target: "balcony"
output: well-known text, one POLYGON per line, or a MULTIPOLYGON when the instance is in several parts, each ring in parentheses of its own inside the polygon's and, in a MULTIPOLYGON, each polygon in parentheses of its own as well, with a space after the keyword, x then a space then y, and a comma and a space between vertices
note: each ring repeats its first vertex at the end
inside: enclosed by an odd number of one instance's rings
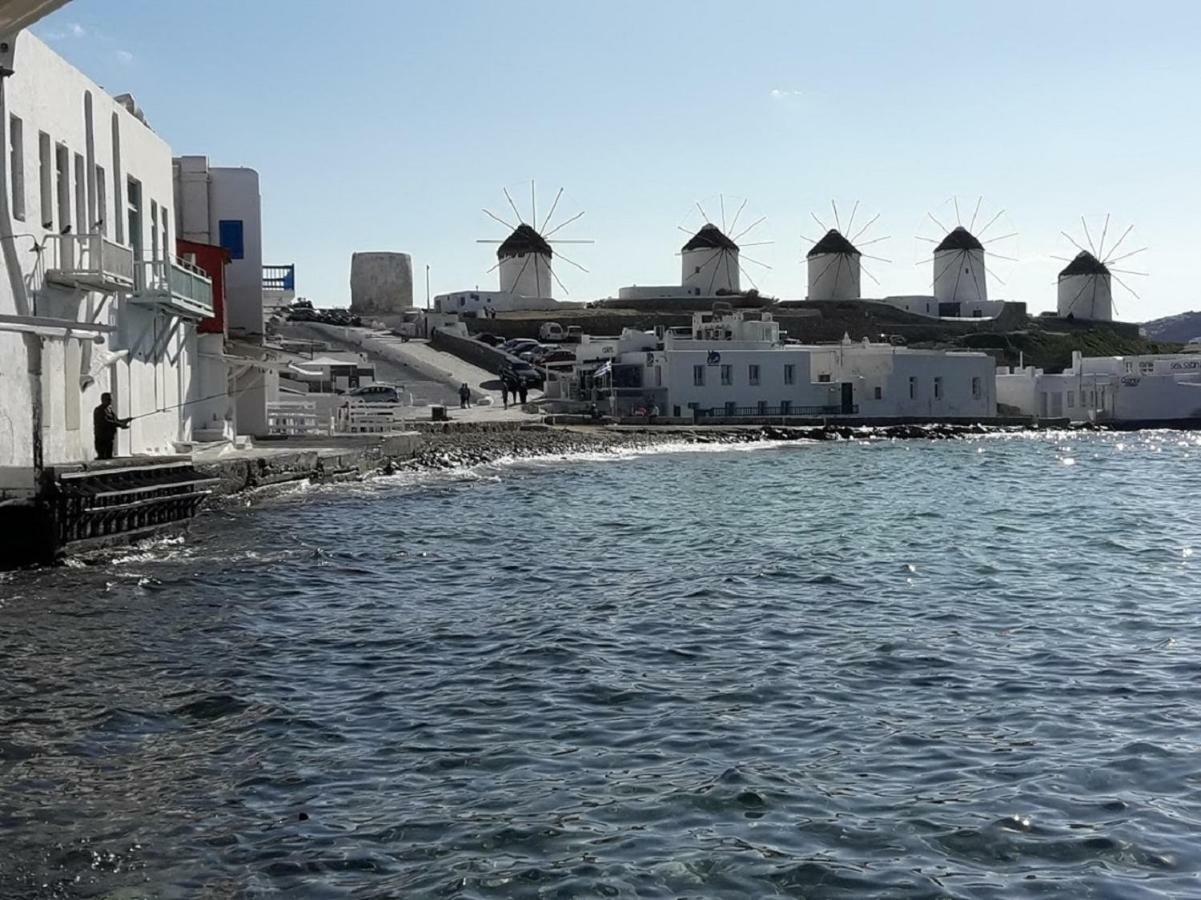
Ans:
POLYGON ((168 261, 161 260, 145 261, 138 264, 136 289, 130 297, 130 302, 141 305, 155 306, 185 318, 200 319, 212 317, 214 312, 211 280, 204 271, 182 260, 173 258, 168 261))
POLYGON ((108 293, 127 292, 135 287, 135 265, 133 251, 98 234, 54 235, 47 239, 48 258, 45 277, 48 282, 72 289, 93 290, 108 293))
POLYGON ((294 265, 271 266, 266 265, 262 266, 262 288, 264 291, 295 292, 295 278, 294 265))

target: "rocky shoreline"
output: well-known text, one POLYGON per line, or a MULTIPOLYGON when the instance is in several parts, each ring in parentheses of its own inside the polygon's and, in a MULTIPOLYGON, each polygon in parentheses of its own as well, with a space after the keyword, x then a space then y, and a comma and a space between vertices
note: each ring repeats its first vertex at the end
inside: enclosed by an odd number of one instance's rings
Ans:
POLYGON ((851 427, 834 425, 810 427, 793 426, 667 427, 578 427, 526 426, 509 430, 459 430, 427 434, 421 445, 405 458, 387 458, 380 466, 385 473, 426 469, 441 470, 492 463, 504 459, 563 457, 576 454, 651 448, 671 444, 743 444, 770 441, 921 440, 952 440, 993 433, 1013 432, 1031 429, 976 425, 930 424, 851 427))

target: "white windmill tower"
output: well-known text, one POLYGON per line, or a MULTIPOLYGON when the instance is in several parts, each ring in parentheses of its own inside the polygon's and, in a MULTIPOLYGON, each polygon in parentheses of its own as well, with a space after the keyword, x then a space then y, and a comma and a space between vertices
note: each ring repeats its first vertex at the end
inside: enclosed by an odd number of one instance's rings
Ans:
POLYGON ((1109 230, 1110 216, 1106 215, 1098 243, 1094 246, 1086 219, 1081 218, 1087 249, 1065 232, 1061 232, 1079 251, 1057 275, 1057 313, 1060 317, 1112 322, 1115 309, 1113 299, 1112 283, 1115 279, 1134 296, 1139 297, 1117 274, 1142 275, 1146 273, 1114 268, 1113 264, 1146 251, 1145 247, 1118 255, 1119 250, 1133 229, 1130 225, 1112 246, 1106 249, 1105 244, 1109 230))
MULTIPOLYGON (((854 220, 860 204, 856 201, 844 230, 836 203, 831 201, 834 218, 834 228, 829 226, 811 213, 813 219, 825 233, 819 240, 809 241, 813 245, 806 255, 808 275, 807 300, 856 300, 861 298, 861 275, 866 274, 875 282, 875 277, 862 266, 862 259, 865 255, 860 248, 888 239, 884 237, 873 238, 857 245, 859 240, 879 218, 878 214, 873 217, 856 232, 854 228, 854 220)), ((880 257, 868 256, 874 260, 880 257)))
MULTIPOLYGON (((491 218, 512 230, 503 241, 481 240, 477 243, 499 243, 496 253, 497 262, 493 269, 499 269, 499 291, 517 296, 531 298, 553 298, 554 285, 569 293, 552 268, 556 252, 552 245, 565 244, 591 244, 591 240, 551 239, 554 234, 584 215, 583 210, 569 217, 547 230, 563 196, 564 189, 560 188, 548 212, 539 227, 529 224, 538 222, 536 202, 535 183, 530 181, 531 213, 529 223, 518 209, 507 188, 502 190, 515 217, 515 224, 488 210, 482 210, 491 218)), ((589 270, 558 252, 558 259, 585 272, 589 270)))
MULTIPOLYGON (((721 227, 714 223, 699 202, 694 205, 704 223, 696 231, 680 226, 681 230, 691 235, 681 249, 681 284, 686 294, 697 296, 709 296, 741 293, 741 276, 745 275, 753 287, 757 287, 742 265, 742 259, 770 269, 766 264, 742 256, 738 241, 763 222, 767 217, 761 217, 740 231, 736 231, 739 219, 747 204, 746 200, 742 201, 729 225, 725 221, 725 195, 719 195, 721 214, 721 227)), ((772 242, 762 241, 745 246, 759 246, 772 242)))
POLYGON ((936 244, 932 260, 932 290, 935 300, 940 304, 958 304, 988 301, 988 278, 990 274, 999 281, 988 267, 988 258, 993 257, 1016 262, 1012 256, 1003 256, 993 250, 986 251, 986 245, 1005 241, 1018 237, 1015 231, 993 237, 984 237, 1005 213, 1003 209, 991 216, 977 232, 976 223, 979 219, 983 200, 981 196, 966 227, 963 223, 957 197, 950 201, 954 207, 956 226, 949 229, 930 212, 927 217, 943 231, 942 239, 918 238, 936 244))

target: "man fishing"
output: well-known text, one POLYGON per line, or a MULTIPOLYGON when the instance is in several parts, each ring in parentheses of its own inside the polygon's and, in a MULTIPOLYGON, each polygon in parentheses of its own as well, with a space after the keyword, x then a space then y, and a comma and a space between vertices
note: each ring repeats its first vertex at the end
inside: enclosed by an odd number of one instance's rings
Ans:
POLYGON ((109 459, 113 458, 116 435, 119 428, 129 428, 130 418, 119 419, 112 407, 112 398, 110 393, 106 392, 101 395, 101 402, 93 411, 94 444, 97 459, 109 459))

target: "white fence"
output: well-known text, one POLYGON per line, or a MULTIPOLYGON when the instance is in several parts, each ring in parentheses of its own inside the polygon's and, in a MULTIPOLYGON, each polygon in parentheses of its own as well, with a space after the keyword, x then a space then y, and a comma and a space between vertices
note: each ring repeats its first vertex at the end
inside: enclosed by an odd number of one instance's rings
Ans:
POLYGON ((289 400, 267 403, 268 429, 271 435, 320 435, 329 434, 332 427, 327 416, 323 422, 316 403, 312 401, 289 400))
POLYGON ((403 420, 406 413, 412 415, 415 409, 410 405, 350 401, 338 409, 335 424, 335 431, 342 433, 382 433, 403 429, 403 420))

